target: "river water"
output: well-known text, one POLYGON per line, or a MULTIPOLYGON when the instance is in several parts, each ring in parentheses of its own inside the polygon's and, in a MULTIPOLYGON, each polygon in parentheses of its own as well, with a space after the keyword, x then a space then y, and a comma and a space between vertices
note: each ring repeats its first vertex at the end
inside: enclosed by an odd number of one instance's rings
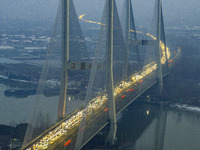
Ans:
MULTIPOLYGON (((191 150, 200 150, 200 108, 196 107, 195 108, 186 106, 181 106, 179 105, 175 107, 163 107, 140 103, 139 104, 137 101, 132 104, 124 111, 118 116, 118 129, 117 133, 118 143, 120 148, 126 150, 191 150)), ((8 97, 4 96, 4 91, 8 89, 9 87, 3 84, 0 84, 0 124, 9 125, 15 126, 20 123, 29 122, 33 114, 34 110, 40 110, 42 114, 47 112, 52 122, 56 121, 57 110, 58 106, 58 96, 46 97, 42 95, 38 97, 34 96, 29 96, 26 98, 20 98, 8 97)), ((81 106, 84 102, 83 100, 70 98, 69 104, 67 109, 72 112, 77 106, 81 106)))
POLYGON ((137 104, 132 104, 122 113, 118 122, 118 127, 117 136, 120 149, 129 150, 200 150, 200 108, 195 111, 191 111, 194 109, 188 108, 190 109, 169 108, 144 104, 139 104, 135 103, 137 104))
MULTIPOLYGON (((57 118, 58 104, 58 96, 47 97, 43 95, 40 95, 36 97, 36 95, 29 96, 25 98, 22 98, 8 97, 4 95, 4 91, 10 88, 6 85, 2 84, 0 84, 0 124, 6 125, 15 126, 20 123, 29 123, 34 114, 39 113, 39 114, 41 118, 40 119, 48 115, 49 118, 48 118, 51 123, 55 123, 57 118)), ((70 113, 78 107, 79 107, 84 104, 84 100, 81 99, 73 96, 68 100, 68 104, 66 107, 67 112, 70 113)))

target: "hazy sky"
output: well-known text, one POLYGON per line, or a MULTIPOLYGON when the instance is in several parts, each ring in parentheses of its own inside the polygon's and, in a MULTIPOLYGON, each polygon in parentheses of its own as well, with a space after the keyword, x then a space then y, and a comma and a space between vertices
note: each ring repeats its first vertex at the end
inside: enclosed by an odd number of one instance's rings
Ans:
POLYGON ((57 8, 58 2, 58 0, 0 0, 0 13, 1 11, 3 15, 7 14, 10 17, 18 18, 40 20, 44 19, 46 20, 53 17, 51 16, 54 15, 57 8))
MULTIPOLYGON (((58 6, 59 0, 0 0, 0 12, 4 16, 6 15, 13 18, 20 18, 30 20, 54 20, 55 16, 58 6)), ((177 23, 193 23, 198 25, 198 21, 200 17, 200 10, 199 8, 200 4, 200 0, 163 0, 163 7, 165 19, 167 22, 171 22, 175 21, 177 23)), ((88 14, 88 17, 101 17, 102 12, 104 3, 104 0, 74 0, 75 5, 77 9, 78 14, 84 13, 88 14)), ((140 21, 140 20, 148 18, 152 15, 154 0, 133 0, 133 7, 136 20, 140 21)), ((116 0, 120 7, 123 0, 116 0)))

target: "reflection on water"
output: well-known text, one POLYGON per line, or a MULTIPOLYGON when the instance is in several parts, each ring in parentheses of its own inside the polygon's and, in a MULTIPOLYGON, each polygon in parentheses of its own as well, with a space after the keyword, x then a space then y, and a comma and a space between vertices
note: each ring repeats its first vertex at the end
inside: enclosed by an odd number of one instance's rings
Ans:
MULTIPOLYGON (((40 95, 36 107, 34 107, 36 100, 36 96, 34 95, 23 98, 8 97, 4 95, 4 91, 8 89, 9 87, 3 84, 0 84, 0 124, 7 125, 16 126, 17 124, 24 123, 29 123, 31 118, 33 115, 33 108, 36 109, 36 112, 42 114, 48 114, 49 118, 52 123, 56 122, 57 117, 58 105, 58 96, 47 97, 43 95, 40 95)), ((69 113, 73 112, 76 108, 81 106, 84 102, 84 98, 76 95, 69 95, 68 100, 69 101, 67 106, 66 106, 68 111, 67 112, 69 113)))
POLYGON ((200 150, 200 113, 185 111, 176 109, 166 108, 158 106, 154 106, 145 104, 137 104, 135 103, 128 107, 127 111, 123 112, 118 122, 118 127, 117 136, 120 149, 129 150, 200 150))

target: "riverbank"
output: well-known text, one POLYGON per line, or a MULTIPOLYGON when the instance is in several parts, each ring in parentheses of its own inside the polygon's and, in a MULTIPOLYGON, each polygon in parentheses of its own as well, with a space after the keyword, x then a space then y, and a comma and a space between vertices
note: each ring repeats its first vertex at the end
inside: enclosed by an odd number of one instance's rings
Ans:
POLYGON ((146 101, 149 102, 149 100, 152 104, 161 103, 168 106, 171 105, 175 105, 177 104, 182 105, 186 105, 194 107, 200 107, 200 93, 199 95, 200 87, 200 82, 199 69, 200 59, 196 58, 191 59, 191 58, 186 57, 182 56, 180 60, 172 67, 168 75, 164 78, 163 83, 163 89, 161 94, 159 93, 159 89, 158 85, 155 85, 144 93, 141 97, 140 100, 146 101))
POLYGON ((4 125, 0 125, 0 149, 6 149, 4 150, 9 149, 10 149, 11 144, 14 149, 19 149, 21 146, 23 142, 26 130, 28 124, 27 123, 24 123, 20 124, 15 127, 4 125))

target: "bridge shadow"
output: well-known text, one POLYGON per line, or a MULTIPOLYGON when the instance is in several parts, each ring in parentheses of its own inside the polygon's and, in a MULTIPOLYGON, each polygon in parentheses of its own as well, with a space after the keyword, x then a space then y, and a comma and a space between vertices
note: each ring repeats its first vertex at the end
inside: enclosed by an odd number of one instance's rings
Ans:
POLYGON ((154 124, 156 119, 159 118, 160 108, 160 106, 158 106, 147 104, 144 103, 139 101, 135 101, 122 112, 119 114, 117 124, 118 127, 117 132, 116 145, 111 147, 107 146, 105 148, 104 143, 104 142, 110 128, 106 126, 103 130, 98 133, 83 149, 85 150, 94 149, 121 149, 125 149, 130 147, 134 147, 137 141, 152 124, 154 124))

